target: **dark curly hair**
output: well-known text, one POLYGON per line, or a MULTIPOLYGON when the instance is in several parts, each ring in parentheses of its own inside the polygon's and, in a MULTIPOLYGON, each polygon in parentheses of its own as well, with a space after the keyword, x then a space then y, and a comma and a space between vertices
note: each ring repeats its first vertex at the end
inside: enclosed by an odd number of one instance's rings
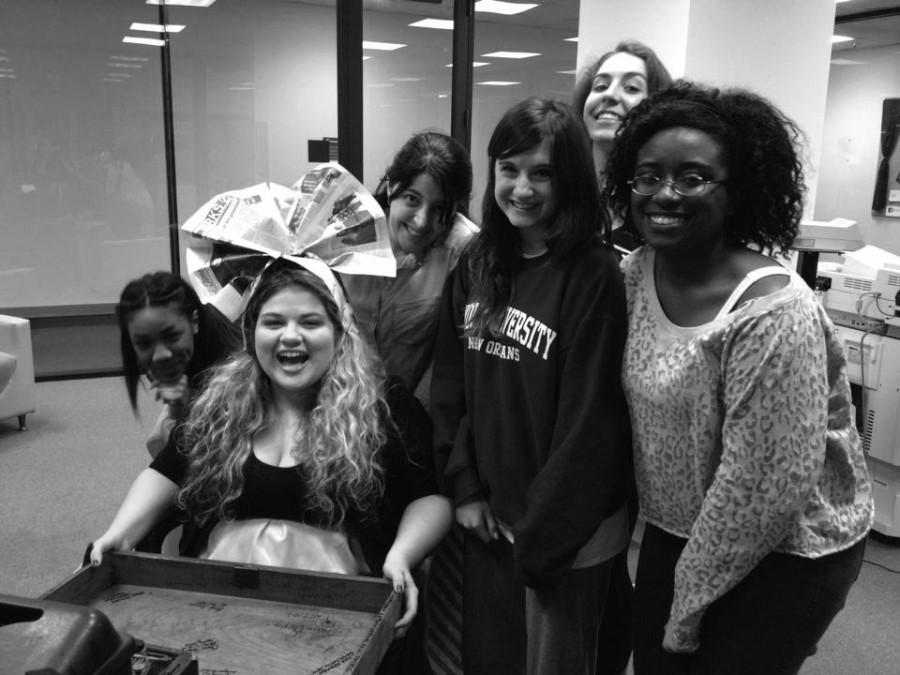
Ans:
POLYGON ((672 77, 653 49, 642 43, 635 40, 624 40, 617 44, 614 49, 605 53, 593 60, 580 71, 573 91, 572 106, 577 115, 581 115, 593 84, 594 78, 598 70, 609 58, 618 53, 627 53, 644 61, 647 73, 647 91, 650 96, 672 84, 672 77))
POLYGON ((680 79, 671 87, 643 101, 628 114, 618 132, 607 165, 606 198, 613 211, 624 218, 626 228, 639 238, 630 215, 631 190, 628 182, 633 178, 638 152, 658 132, 674 127, 686 127, 703 131, 721 144, 728 172, 727 184, 731 215, 727 224, 727 236, 730 242, 739 245, 756 245, 763 252, 784 254, 797 235, 806 190, 801 153, 805 137, 797 125, 770 102, 758 94, 742 89, 718 89, 680 79))

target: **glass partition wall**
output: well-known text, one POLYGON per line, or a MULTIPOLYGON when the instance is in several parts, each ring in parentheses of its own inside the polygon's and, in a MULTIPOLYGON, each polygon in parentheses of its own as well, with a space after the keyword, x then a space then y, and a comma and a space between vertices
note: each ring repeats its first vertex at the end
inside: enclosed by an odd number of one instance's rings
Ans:
MULTIPOLYGON (((182 222, 213 194, 263 181, 290 184, 321 159, 309 156, 310 141, 335 141, 338 134, 338 14, 351 0, 167 0, 165 12, 168 34, 169 88, 164 87, 159 0, 5 0, 0 6, 0 312, 30 317, 38 378, 114 373, 119 369, 118 336, 112 309, 126 281, 154 269, 170 269, 170 199, 177 205, 176 222, 182 222), (174 166, 167 164, 164 100, 171 105, 174 166)), ((550 0, 540 3, 475 2, 474 110, 463 110, 466 101, 452 101, 454 20, 468 0, 363 0, 362 5, 362 181, 373 190, 398 147, 415 131, 430 128, 450 133, 452 120, 467 120, 476 172, 473 209, 475 219, 484 185, 484 147, 497 117, 512 103, 531 93, 569 98, 576 48, 568 39, 577 34, 578 0, 550 0), (482 54, 504 51, 533 51, 539 55, 519 60, 482 54)), ((456 68, 466 68, 465 55, 457 57, 456 68)))

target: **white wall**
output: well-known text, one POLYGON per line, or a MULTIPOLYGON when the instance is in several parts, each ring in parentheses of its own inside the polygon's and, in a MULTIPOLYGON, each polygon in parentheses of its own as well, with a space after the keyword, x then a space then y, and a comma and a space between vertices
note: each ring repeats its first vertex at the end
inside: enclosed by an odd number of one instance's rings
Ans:
POLYGON ((809 140, 810 205, 814 203, 815 177, 821 145, 834 13, 833 0, 644 0, 638 3, 628 0, 582 0, 580 21, 579 64, 584 63, 590 55, 605 52, 623 38, 637 38, 654 48, 675 78, 680 76, 720 86, 738 86, 751 89, 771 99, 804 130, 809 140))
POLYGON ((580 6, 578 51, 577 60, 579 70, 593 59, 610 50, 623 39, 636 39, 652 47, 674 77, 681 77, 685 72, 685 67, 691 0, 642 0, 638 2, 623 0, 581 0, 580 6))
POLYGON ((880 157, 880 135, 883 98, 900 98, 900 46, 839 52, 843 59, 857 61, 857 65, 832 65, 829 84, 817 199, 815 203, 815 218, 821 220, 843 217, 855 220, 859 223, 864 241, 900 255, 900 219, 874 216, 871 209, 876 173, 880 157))

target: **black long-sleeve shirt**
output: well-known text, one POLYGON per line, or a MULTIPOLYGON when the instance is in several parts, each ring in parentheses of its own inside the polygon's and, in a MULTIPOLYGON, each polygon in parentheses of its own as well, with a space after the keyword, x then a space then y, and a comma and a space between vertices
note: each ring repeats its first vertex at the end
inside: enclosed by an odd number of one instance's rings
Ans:
POLYGON ((468 261, 464 256, 444 292, 436 347, 431 399, 435 430, 436 465, 444 488, 457 505, 487 498, 496 516, 512 528, 517 571, 526 584, 534 586, 549 577, 569 570, 580 549, 596 531, 602 521, 622 507, 632 486, 630 428, 620 378, 627 323, 623 280, 614 253, 597 240, 562 262, 549 255, 519 261, 505 320, 497 336, 470 337, 462 335, 466 314, 474 309, 469 294, 468 261))

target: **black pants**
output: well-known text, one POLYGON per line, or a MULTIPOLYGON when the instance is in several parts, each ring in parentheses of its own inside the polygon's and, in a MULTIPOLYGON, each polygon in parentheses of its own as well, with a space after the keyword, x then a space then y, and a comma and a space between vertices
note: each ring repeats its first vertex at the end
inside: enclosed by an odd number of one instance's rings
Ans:
POLYGON ((687 541, 648 524, 643 536, 636 578, 634 602, 634 675, 795 675, 805 659, 815 653, 816 645, 836 614, 843 608, 848 592, 858 575, 864 553, 865 539, 846 550, 816 559, 778 553, 770 553, 736 586, 711 605, 702 619, 699 650, 692 654, 671 654, 662 648, 663 635, 673 596, 674 568, 687 541))

